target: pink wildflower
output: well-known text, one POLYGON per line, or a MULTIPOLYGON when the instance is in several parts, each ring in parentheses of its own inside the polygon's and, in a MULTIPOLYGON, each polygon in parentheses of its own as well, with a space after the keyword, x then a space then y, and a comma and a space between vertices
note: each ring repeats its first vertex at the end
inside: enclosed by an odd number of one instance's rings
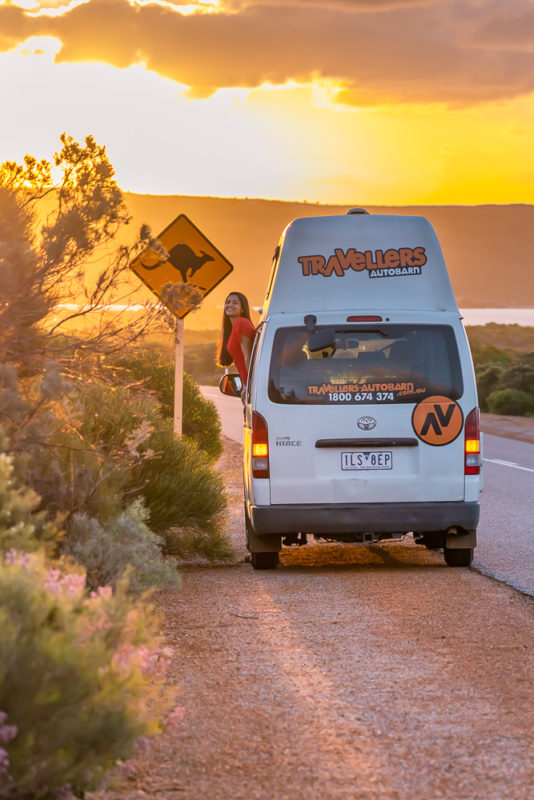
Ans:
POLYGON ((6 725, 7 715, 4 711, 0 711, 0 740, 3 744, 7 744, 18 735, 18 727, 15 725, 6 725))
POLYGON ((113 656, 112 663, 115 668, 124 671, 129 671, 133 666, 138 666, 145 677, 151 676, 162 677, 166 672, 170 658, 167 650, 153 649, 146 646, 140 646, 136 647, 130 644, 123 644, 116 651, 113 656))
MULTIPOLYGON (((0 711, 0 742, 7 744, 18 735, 18 729, 16 725, 6 725, 7 715, 4 711, 0 711)), ((10 762, 8 753, 4 747, 0 746, 0 777, 9 779, 7 780, 12 782, 12 778, 9 774, 10 762)))
POLYGON ((100 586, 89 594, 91 598, 97 598, 108 599, 112 597, 112 587, 108 586, 100 586))
POLYGON ((82 594, 85 588, 85 575, 76 573, 68 573, 64 575, 56 568, 48 569, 47 578, 44 585, 46 590, 56 596, 63 594, 70 596, 78 596, 82 594))
POLYGON ((18 732, 18 727, 15 725, 4 725, 0 727, 0 741, 4 744, 8 743, 17 736, 18 732))
POLYGON ((26 553, 20 553, 16 550, 14 548, 10 548, 6 553, 4 558, 5 564, 11 566, 18 565, 25 569, 29 568, 31 562, 31 558, 30 554, 26 553))
POLYGON ((10 763, 8 754, 6 750, 2 747, 0 747, 0 777, 7 778, 9 780, 13 780, 9 775, 9 771, 10 763))

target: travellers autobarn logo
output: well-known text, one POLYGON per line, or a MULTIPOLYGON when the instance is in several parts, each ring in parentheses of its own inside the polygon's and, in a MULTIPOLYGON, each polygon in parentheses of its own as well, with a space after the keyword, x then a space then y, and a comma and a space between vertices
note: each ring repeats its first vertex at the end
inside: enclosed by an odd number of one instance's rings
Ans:
POLYGON ((337 247, 328 258, 322 255, 312 255, 302 256, 298 258, 302 271, 304 277, 319 275, 329 277, 333 275, 344 277, 347 272, 351 270, 358 272, 366 271, 369 278, 379 278, 413 276, 422 274, 422 267, 428 262, 424 247, 420 246, 415 248, 403 247, 396 249, 360 251, 350 247, 347 251, 337 247))
POLYGON ((463 414, 459 405, 453 400, 445 396, 434 395, 424 398, 415 406, 412 416, 412 427, 418 438, 429 445, 438 446, 449 444, 457 438, 463 428, 463 414))

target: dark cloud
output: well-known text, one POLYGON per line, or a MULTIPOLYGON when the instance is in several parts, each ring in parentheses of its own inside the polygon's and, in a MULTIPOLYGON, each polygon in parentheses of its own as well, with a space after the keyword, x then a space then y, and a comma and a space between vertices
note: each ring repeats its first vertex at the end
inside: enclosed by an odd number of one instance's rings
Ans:
POLYGON ((506 3, 494 3, 492 9, 488 8, 486 18, 478 27, 474 38, 475 42, 483 46, 512 47, 534 51, 534 3, 521 0, 507 0, 506 3))
POLYGON ((533 4, 528 0, 513 0, 505 6, 515 11, 506 26, 504 12, 493 0, 404 2, 389 0, 385 9, 374 3, 372 12, 366 0, 338 0, 327 5, 324 0, 289 0, 278 6, 277 0, 261 0, 238 11, 236 1, 231 12, 185 16, 159 5, 132 6, 124 0, 102 2, 94 0, 59 17, 30 17, 14 7, 0 6, 0 30, 3 49, 32 35, 54 35, 64 43, 57 59, 65 61, 99 60, 123 67, 143 60, 150 69, 189 86, 194 94, 205 96, 219 87, 255 87, 266 81, 279 85, 289 80, 305 81, 313 77, 332 79, 344 86, 339 101, 356 105, 382 102, 441 102, 460 105, 527 94, 534 91, 534 53, 530 47, 533 4))

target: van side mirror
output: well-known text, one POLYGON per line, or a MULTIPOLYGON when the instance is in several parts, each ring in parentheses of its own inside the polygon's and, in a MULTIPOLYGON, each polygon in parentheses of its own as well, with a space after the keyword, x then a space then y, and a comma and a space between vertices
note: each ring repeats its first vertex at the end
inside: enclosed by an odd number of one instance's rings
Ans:
POLYGON ((243 388, 243 384, 240 376, 236 374, 226 374, 221 377, 219 384, 219 390, 224 394, 229 396, 240 397, 243 388))
POLYGON ((332 356, 336 349, 335 330, 327 328, 313 333, 310 333, 308 337, 307 348, 310 358, 314 359, 325 358, 332 356))

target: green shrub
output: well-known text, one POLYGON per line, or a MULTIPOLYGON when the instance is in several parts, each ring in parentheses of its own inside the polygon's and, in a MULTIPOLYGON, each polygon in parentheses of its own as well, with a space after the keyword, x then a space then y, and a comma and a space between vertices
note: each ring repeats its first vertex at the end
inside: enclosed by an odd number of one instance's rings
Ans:
POLYGON ((0 555, 13 548, 27 552, 33 551, 39 548, 46 547, 49 553, 54 553, 62 536, 62 531, 47 519, 45 512, 36 510, 40 504, 40 498, 35 492, 22 484, 17 478, 14 472, 13 457, 3 452, 3 441, 0 436, 0 555))
POLYGON ((150 515, 149 522, 151 529, 164 536, 169 550, 168 529, 177 526, 185 528, 197 528, 206 532, 216 529, 221 513, 226 506, 223 479, 219 472, 212 467, 206 455, 190 440, 175 436, 171 419, 162 424, 161 429, 153 433, 149 440, 149 447, 154 453, 153 457, 140 463, 132 472, 132 486, 142 486, 140 491, 150 515))
POLYGON ((111 362, 120 369, 119 374, 122 380, 133 380, 141 383, 148 390, 154 394, 161 408, 162 414, 167 417, 172 417, 174 413, 174 364, 171 356, 152 349, 131 349, 111 362))
POLYGON ((204 398, 200 392, 197 384, 190 375, 184 372, 183 397, 183 434, 193 439, 208 456, 211 461, 216 461, 222 453, 223 448, 221 436, 221 422, 215 406, 211 401, 204 398))
POLYGON ((147 455, 141 452, 151 432, 161 420, 157 403, 153 398, 142 394, 134 394, 122 386, 105 385, 97 381, 89 381, 64 402, 63 428, 56 436, 53 446, 39 456, 33 469, 40 474, 33 474, 32 484, 41 496, 45 506, 68 514, 83 513, 96 518, 105 526, 120 515, 124 507, 124 490, 130 479, 131 469, 147 455), (43 460, 47 453, 49 461, 43 460))
POLYGON ((493 345, 485 344, 484 346, 472 347, 472 354, 476 365, 499 364, 506 366, 512 363, 515 357, 513 353, 508 350, 504 350, 493 345))
POLYGON ((166 552, 178 558, 186 560, 194 559, 199 556, 211 561, 217 561, 226 560, 233 557, 234 553, 228 538, 221 533, 215 526, 211 526, 204 530, 193 527, 174 527, 167 530, 165 534, 166 545, 166 552))
POLYGON ((104 526, 96 519, 85 514, 75 514, 69 522, 68 529, 63 548, 64 553, 71 556, 87 570, 87 584, 92 588, 109 585, 116 586, 121 579, 128 575, 128 589, 136 593, 151 589, 162 589, 177 588, 181 583, 174 564, 162 560, 161 554, 162 540, 145 525, 148 513, 139 498, 116 518, 109 520, 104 526))
POLYGON ((222 369, 216 365, 216 352, 217 346, 216 342, 200 342, 195 344, 185 345, 184 352, 184 368, 194 379, 198 384, 216 385, 223 373, 222 369))
POLYGON ((492 413, 514 415, 519 416, 534 415, 534 395, 515 389, 508 388, 495 391, 490 394, 487 401, 489 409, 492 413))
POLYGON ((528 393, 534 396, 534 353, 522 355, 511 365, 505 370, 501 378, 499 388, 509 388, 528 393))
MULTIPOLYGON (((195 381, 188 373, 184 371, 183 382, 183 422, 182 429, 183 435, 195 440, 198 445, 206 452, 212 461, 216 460, 222 452, 221 427, 219 416, 213 403, 202 396, 195 381)), ((123 357, 116 363, 136 380, 142 382, 144 387, 154 393, 160 405, 162 414, 169 419, 174 419, 174 366, 170 358, 152 350, 135 350, 123 357)))
POLYGON ((490 364, 483 367, 477 368, 476 373, 479 402, 480 407, 482 411, 488 411, 488 397, 499 385, 503 372, 503 367, 498 364, 490 364))
POLYGON ((79 798, 86 789, 96 788, 107 770, 114 766, 117 760, 130 758, 136 740, 159 729, 161 716, 170 705, 162 690, 162 680, 167 658, 154 637, 155 619, 153 611, 132 603, 120 589, 114 596, 110 590, 100 590, 89 596, 84 592, 84 575, 57 568, 49 569, 37 554, 19 555, 10 550, 4 563, 0 562, 0 728, 4 728, 0 752, 0 798, 54 798, 58 789, 71 789, 79 798))

